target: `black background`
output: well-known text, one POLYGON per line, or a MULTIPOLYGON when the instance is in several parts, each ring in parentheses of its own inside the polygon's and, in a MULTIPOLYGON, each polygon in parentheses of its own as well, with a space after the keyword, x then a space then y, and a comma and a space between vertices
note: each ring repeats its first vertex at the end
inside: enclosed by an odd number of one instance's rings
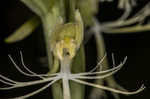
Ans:
MULTIPOLYGON (((3 0, 0 4, 1 9, 0 10, 1 15, 0 24, 0 73, 15 80, 23 81, 32 80, 32 79, 24 76, 18 73, 18 71, 14 68, 12 63, 11 62, 8 57, 8 54, 11 54, 15 61, 21 66, 20 59, 19 51, 22 51, 23 53, 26 65, 32 70, 38 73, 46 73, 48 68, 44 66, 38 62, 39 57, 42 57, 46 55, 45 52, 44 43, 43 39, 38 39, 43 37, 42 32, 43 31, 41 26, 31 35, 25 39, 19 42, 11 44, 5 44, 4 39, 9 35, 16 29, 25 21, 29 19, 30 17, 34 15, 29 9, 18 0, 3 0)), ((115 77, 118 83, 126 88, 126 89, 133 90, 140 87, 140 86, 143 82, 147 87, 144 91, 138 94, 130 96, 127 96, 121 95, 121 99, 149 99, 150 95, 147 93, 150 93, 149 86, 150 76, 149 78, 150 72, 150 51, 150 44, 149 46, 150 40, 150 35, 148 31, 147 32, 143 32, 131 34, 123 34, 119 35, 107 34, 103 33, 104 39, 105 39, 106 49, 109 58, 111 61, 111 53, 115 54, 116 61, 118 62, 122 61, 125 56, 128 56, 128 59, 124 67, 116 74, 115 73, 115 77)), ((122 11, 117 9, 115 6, 117 6, 117 3, 103 3, 101 4, 100 5, 100 10, 97 16, 97 17, 101 22, 106 21, 108 21, 116 19, 122 14, 122 11)), ((93 36, 85 46, 86 50, 86 56, 87 66, 91 66, 96 65, 96 60, 95 41, 93 36)), ((33 86, 33 87, 17 89, 9 91, 0 91, 0 97, 7 97, 14 96, 29 92, 34 89, 35 89, 41 86, 33 86)), ((29 99, 47 99, 52 95, 48 94, 50 93, 49 89, 47 89, 39 94, 32 97, 29 99)), ((134 13, 140 8, 146 4, 148 0, 140 0, 139 5, 136 9, 135 7, 133 14, 134 13)), ((110 99, 111 99, 112 96, 110 94, 110 99)), ((1 82, 0 85, 2 86, 1 82)), ((89 87, 86 88, 89 89, 89 87)))

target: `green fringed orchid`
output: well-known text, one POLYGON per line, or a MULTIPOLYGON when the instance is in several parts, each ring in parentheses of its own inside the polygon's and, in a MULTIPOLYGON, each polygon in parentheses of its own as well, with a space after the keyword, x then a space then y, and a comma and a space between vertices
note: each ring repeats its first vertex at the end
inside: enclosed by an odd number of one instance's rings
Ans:
POLYGON ((70 86, 69 81, 74 81, 74 82, 90 86, 117 93, 128 95, 135 94, 140 92, 144 90, 144 85, 141 86, 138 90, 131 92, 124 91, 107 87, 102 85, 91 83, 83 80, 88 79, 92 79, 90 80, 98 79, 102 79, 112 75, 122 68, 122 67, 125 63, 127 58, 126 58, 117 66, 107 70, 96 72, 94 72, 96 68, 98 68, 101 64, 105 57, 99 62, 95 68, 88 72, 76 73, 72 73, 70 68, 72 61, 73 57, 75 56, 76 52, 80 46, 83 38, 83 27, 82 20, 80 14, 77 9, 77 12, 76 10, 75 14, 77 21, 78 22, 65 24, 57 28, 59 30, 54 30, 55 33, 56 31, 60 33, 56 38, 54 37, 51 41, 51 43, 54 43, 51 46, 53 54, 59 59, 60 63, 60 70, 58 73, 46 74, 37 74, 26 67, 23 61, 23 56, 21 52, 21 61, 24 68, 29 73, 25 72, 19 68, 10 55, 9 56, 14 65, 18 71, 24 75, 31 77, 37 77, 40 79, 39 80, 23 82, 20 82, 12 80, 4 76, 0 75, 1 78, 3 78, 3 80, 1 79, 0 81, 5 84, 10 85, 10 87, 6 87, 0 88, 0 90, 12 90, 10 89, 25 87, 38 84, 45 83, 45 86, 35 91, 25 95, 17 97, 11 97, 11 99, 24 99, 32 96, 44 90, 49 87, 53 84, 59 80, 62 80, 63 92, 63 99, 71 99, 71 97, 70 86), (71 28, 66 28, 69 27, 71 28))

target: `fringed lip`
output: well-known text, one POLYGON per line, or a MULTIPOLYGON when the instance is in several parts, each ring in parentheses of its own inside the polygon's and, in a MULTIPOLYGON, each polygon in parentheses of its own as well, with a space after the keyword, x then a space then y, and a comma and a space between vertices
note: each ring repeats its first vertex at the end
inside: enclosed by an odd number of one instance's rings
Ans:
MULTIPOLYGON (((69 84, 69 80, 85 85, 87 85, 93 87, 100 88, 100 89, 109 91, 121 94, 128 95, 136 94, 144 90, 145 88, 145 87, 142 83, 142 85, 138 90, 130 92, 116 89, 108 87, 101 85, 96 84, 85 81, 82 80, 91 79, 101 79, 105 78, 114 74, 122 68, 125 63, 127 59, 127 57, 124 58, 123 63, 122 61, 119 65, 107 70, 98 72, 91 71, 89 72, 79 73, 73 74, 70 72, 66 72, 68 68, 69 64, 63 64, 64 67, 63 70, 58 73, 48 75, 46 74, 38 74, 32 71, 26 67, 23 61, 23 56, 21 52, 20 53, 21 57, 21 61, 25 70, 28 71, 30 73, 24 72, 24 70, 21 70, 19 66, 14 62, 13 58, 9 55, 10 60, 11 60, 15 67, 18 71, 26 76, 31 77, 37 77, 41 79, 39 80, 25 82, 21 82, 15 81, 6 77, 2 75, 0 75, 0 82, 1 82, 11 87, 8 87, 0 88, 0 90, 10 90, 16 88, 31 86, 33 85, 45 83, 45 84, 46 85, 41 88, 28 94, 22 96, 11 98, 12 99, 18 99, 27 98, 37 94, 42 91, 46 89, 51 86, 51 85, 59 80, 62 80, 63 85, 62 83, 65 92, 64 93, 64 97, 68 99, 71 99, 69 84)), ((97 68, 100 63, 100 61, 96 67, 97 68)), ((91 69, 94 70, 94 69, 95 68, 91 69)))

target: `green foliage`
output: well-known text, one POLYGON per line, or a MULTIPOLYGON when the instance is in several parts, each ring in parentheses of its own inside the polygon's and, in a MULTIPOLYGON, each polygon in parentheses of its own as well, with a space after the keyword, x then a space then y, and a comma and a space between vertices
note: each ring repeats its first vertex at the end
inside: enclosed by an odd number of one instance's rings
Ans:
POLYGON ((5 42, 8 43, 12 43, 17 42, 21 40, 22 40, 27 37, 38 27, 40 23, 40 19, 38 17, 34 17, 32 18, 26 22, 19 28, 13 33, 8 37, 5 39, 5 42))

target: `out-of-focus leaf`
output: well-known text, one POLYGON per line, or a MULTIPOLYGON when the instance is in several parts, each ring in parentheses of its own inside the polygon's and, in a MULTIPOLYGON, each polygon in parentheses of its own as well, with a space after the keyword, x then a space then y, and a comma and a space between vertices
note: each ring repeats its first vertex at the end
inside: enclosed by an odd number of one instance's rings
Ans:
POLYGON ((37 15, 42 16, 46 15, 49 11, 54 2, 55 1, 57 0, 21 0, 22 2, 28 6, 31 10, 37 14, 37 15))
POLYGON ((64 16, 60 14, 63 14, 58 12, 63 12, 62 3, 61 5, 62 1, 63 0, 21 0, 21 2, 22 2, 28 7, 41 18, 42 23, 44 31, 44 35, 45 39, 46 47, 48 55, 49 68, 51 65, 52 67, 52 57, 50 47, 49 36, 50 38, 51 33, 56 25, 60 23, 58 22, 60 18, 60 17, 64 16))
POLYGON ((19 28, 13 33, 8 37, 5 39, 5 42, 10 43, 12 43, 22 40, 28 36, 38 27, 40 23, 40 19, 39 18, 35 16, 35 17, 32 18, 26 22, 19 28))
POLYGON ((84 21, 85 26, 91 26, 93 23, 93 18, 97 12, 98 10, 98 1, 100 0, 77 0, 77 7, 78 7, 83 18, 83 23, 84 21))

